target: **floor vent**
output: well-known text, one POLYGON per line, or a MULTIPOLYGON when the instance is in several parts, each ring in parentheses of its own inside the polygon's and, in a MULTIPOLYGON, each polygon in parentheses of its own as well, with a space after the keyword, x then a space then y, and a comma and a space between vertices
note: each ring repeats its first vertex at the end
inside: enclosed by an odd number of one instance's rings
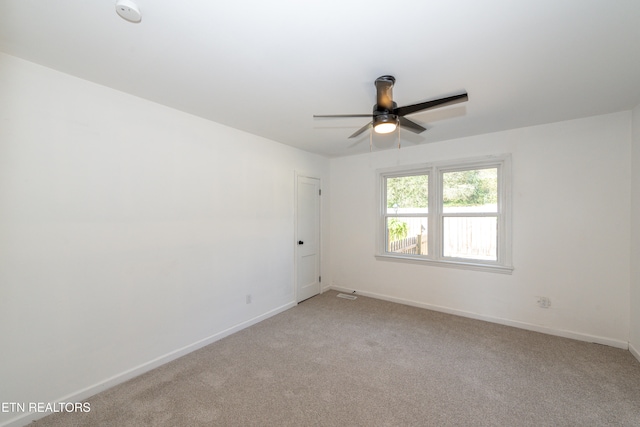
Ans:
POLYGON ((337 296, 337 297, 346 299, 350 300, 354 300, 357 299, 357 296, 347 294, 339 293, 337 296))

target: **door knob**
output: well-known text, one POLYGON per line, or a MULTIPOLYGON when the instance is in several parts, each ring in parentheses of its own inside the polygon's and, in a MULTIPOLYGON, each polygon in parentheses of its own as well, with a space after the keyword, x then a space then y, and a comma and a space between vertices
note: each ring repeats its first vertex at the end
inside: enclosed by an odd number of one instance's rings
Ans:
POLYGON ((304 242, 300 240, 298 242, 299 246, 300 245, 304 244, 304 242))

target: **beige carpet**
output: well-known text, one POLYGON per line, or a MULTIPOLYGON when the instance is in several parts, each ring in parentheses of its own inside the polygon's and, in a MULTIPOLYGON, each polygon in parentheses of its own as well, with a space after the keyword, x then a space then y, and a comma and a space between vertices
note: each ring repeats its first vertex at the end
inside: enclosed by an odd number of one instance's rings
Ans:
POLYGON ((90 413, 56 414, 39 420, 34 426, 437 426, 640 426, 640 364, 628 351, 546 335, 362 297, 354 301, 337 298, 337 292, 327 292, 285 312, 91 398, 90 413))

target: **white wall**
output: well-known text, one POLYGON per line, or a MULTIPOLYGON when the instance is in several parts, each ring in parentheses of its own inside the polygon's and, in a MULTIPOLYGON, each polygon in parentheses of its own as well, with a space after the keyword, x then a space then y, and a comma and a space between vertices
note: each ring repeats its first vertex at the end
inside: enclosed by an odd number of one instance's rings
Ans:
POLYGON ((630 350, 640 361, 640 104, 632 112, 633 127, 632 128, 632 178, 631 185, 632 197, 631 222, 632 230, 631 237, 632 241, 631 250, 631 286, 630 309, 630 350))
POLYGON ((630 257, 630 111, 479 136, 331 160, 332 197, 331 256, 332 284, 336 289, 355 290, 363 294, 551 333, 608 344, 624 348, 628 346, 629 329, 630 257), (376 221, 376 168, 487 155, 513 153, 513 264, 515 269, 511 275, 376 260, 374 256, 376 221), (552 305, 549 309, 538 308, 537 301, 540 296, 550 297, 552 305))
MULTIPOLYGON (((296 170, 312 174, 328 182, 329 160, 313 155, 2 54, 0 58, 0 402, 51 402, 81 398, 285 308, 294 304, 294 175, 296 170), (253 304, 246 305, 245 294, 253 294, 253 304)), ((0 425, 22 414, 0 412, 0 425)), ((328 219, 328 197, 323 200, 328 219)))

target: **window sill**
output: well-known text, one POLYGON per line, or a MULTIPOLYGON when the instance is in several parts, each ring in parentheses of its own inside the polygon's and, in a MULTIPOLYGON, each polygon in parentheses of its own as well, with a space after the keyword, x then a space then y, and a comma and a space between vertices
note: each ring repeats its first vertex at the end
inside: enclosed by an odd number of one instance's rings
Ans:
POLYGON ((497 273, 504 274, 512 274, 514 268, 510 266, 477 263, 464 261, 437 260, 429 259, 398 255, 384 255, 376 254, 375 258, 380 261, 384 261, 399 262, 422 265, 426 265, 453 268, 497 273))

